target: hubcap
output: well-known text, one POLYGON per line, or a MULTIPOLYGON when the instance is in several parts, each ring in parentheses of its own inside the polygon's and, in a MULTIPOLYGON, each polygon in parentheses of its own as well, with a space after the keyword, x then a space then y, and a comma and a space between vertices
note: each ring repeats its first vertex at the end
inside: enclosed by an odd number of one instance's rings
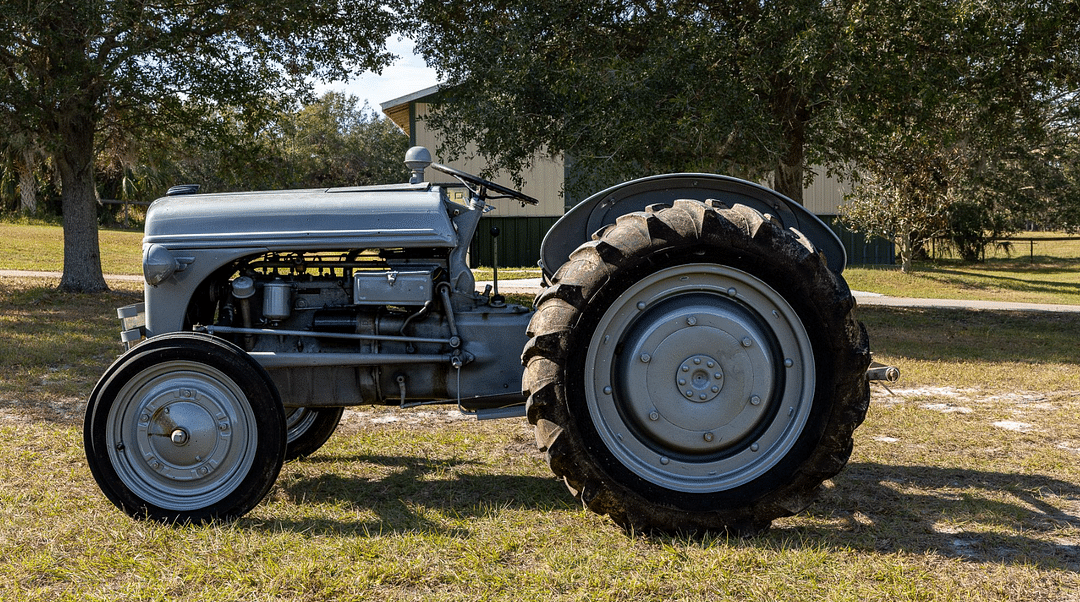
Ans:
POLYGON ((586 359, 586 395, 592 420, 609 449, 622 464, 646 480, 672 489, 689 492, 713 492, 736 487, 767 471, 788 451, 798 437, 808 415, 814 387, 813 355, 804 327, 792 307, 764 282, 745 272, 709 263, 663 269, 636 283, 616 300, 603 316, 594 333, 586 359))

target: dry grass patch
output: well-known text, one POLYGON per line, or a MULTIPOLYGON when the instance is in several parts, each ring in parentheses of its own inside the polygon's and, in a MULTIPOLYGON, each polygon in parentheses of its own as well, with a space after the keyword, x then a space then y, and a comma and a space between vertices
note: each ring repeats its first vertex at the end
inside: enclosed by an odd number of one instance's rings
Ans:
POLYGON ((1076 319, 1027 314, 861 308, 880 358, 900 365, 905 375, 892 394, 877 386, 850 465, 828 484, 820 500, 807 511, 780 521, 764 536, 741 540, 718 535, 674 536, 629 534, 579 507, 551 475, 524 420, 477 422, 447 408, 354 408, 325 447, 308 460, 287 464, 269 498, 241 521, 200 526, 167 526, 131 520, 105 500, 89 475, 82 449, 80 404, 118 348, 112 306, 130 303, 134 290, 87 298, 55 295, 46 281, 0 281, 0 357, 12 366, 0 379, 0 600, 366 600, 1033 600, 1073 600, 1080 589, 1080 408, 1074 355, 1076 319))

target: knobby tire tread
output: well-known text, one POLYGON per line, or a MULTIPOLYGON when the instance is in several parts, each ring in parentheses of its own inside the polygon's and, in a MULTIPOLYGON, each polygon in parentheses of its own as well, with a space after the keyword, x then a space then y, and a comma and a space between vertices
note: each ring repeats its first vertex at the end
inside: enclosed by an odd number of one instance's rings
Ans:
POLYGON ((531 338, 522 355, 528 419, 534 426, 537 443, 553 472, 583 504, 630 530, 677 532, 716 530, 742 535, 766 530, 774 519, 796 513, 811 503, 823 482, 841 471, 851 454, 853 431, 864 419, 869 403, 869 387, 864 373, 870 361, 866 329, 854 318, 855 301, 843 279, 828 269, 825 259, 798 230, 785 230, 776 220, 740 204, 729 208, 719 202, 679 200, 671 206, 651 205, 644 211, 621 216, 573 252, 538 298, 528 333, 531 338), (738 267, 767 282, 783 282, 783 296, 795 306, 813 342, 818 371, 814 410, 806 435, 813 446, 804 459, 783 458, 786 469, 773 488, 750 499, 725 499, 723 505, 705 510, 682 507, 649 498, 612 475, 585 442, 593 425, 575 419, 585 402, 578 392, 570 362, 575 346, 587 344, 588 336, 579 332, 605 308, 593 306, 630 285, 623 274, 647 271, 651 263, 689 252, 706 255, 706 261, 738 267))

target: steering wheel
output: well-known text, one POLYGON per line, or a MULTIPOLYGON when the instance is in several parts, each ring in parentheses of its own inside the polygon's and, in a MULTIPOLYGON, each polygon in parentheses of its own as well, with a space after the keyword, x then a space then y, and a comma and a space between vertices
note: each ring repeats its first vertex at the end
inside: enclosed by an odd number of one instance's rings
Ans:
POLYGON ((521 192, 503 186, 479 177, 439 163, 431 163, 429 167, 447 174, 459 180, 472 192, 481 198, 496 199, 511 198, 524 204, 539 205, 538 200, 521 192), (487 191, 493 191, 499 194, 492 196, 487 196, 487 191), (471 185, 478 187, 478 189, 473 189, 471 185))

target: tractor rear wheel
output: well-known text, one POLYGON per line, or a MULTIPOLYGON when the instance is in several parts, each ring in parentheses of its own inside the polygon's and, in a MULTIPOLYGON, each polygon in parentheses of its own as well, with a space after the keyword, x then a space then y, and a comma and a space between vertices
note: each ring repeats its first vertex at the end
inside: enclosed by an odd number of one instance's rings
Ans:
POLYGON ((852 449, 852 433, 865 417, 870 393, 865 373, 870 358, 865 330, 853 317, 854 299, 842 278, 832 272, 805 236, 746 206, 684 200, 622 216, 575 251, 539 298, 524 355, 528 416, 553 471, 585 505, 630 529, 671 531, 722 530, 746 535, 767 528, 773 519, 800 511, 811 502, 819 486, 843 467, 852 449))

